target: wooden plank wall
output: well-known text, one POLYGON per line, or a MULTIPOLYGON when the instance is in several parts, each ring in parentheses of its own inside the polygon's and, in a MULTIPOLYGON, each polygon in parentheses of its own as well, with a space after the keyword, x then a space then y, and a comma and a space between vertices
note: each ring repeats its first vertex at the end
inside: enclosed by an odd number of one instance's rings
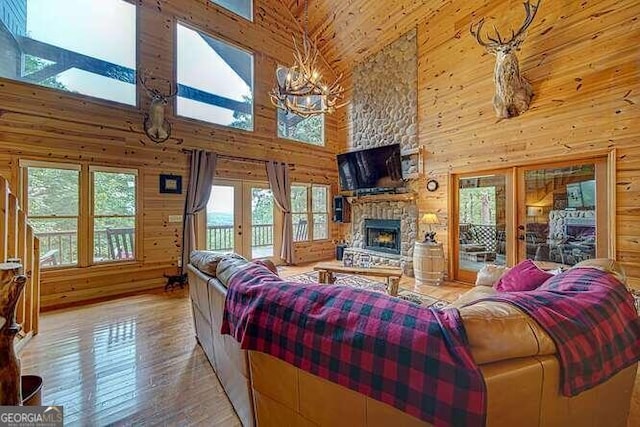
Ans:
MULTIPOLYGON (((502 0, 448 3, 418 24, 419 73, 419 141, 425 147, 427 178, 436 177, 441 185, 437 193, 426 193, 423 180, 414 185, 420 193, 420 210, 436 210, 445 221, 449 215, 448 179, 451 173, 485 170, 539 162, 582 158, 616 150, 616 203, 617 227, 609 238, 615 239, 617 259, 622 263, 633 286, 640 287, 640 128, 640 66, 637 43, 640 38, 640 4, 635 0, 565 1, 555 2, 543 1, 519 54, 522 73, 532 82, 535 94, 530 110, 520 117, 496 121, 492 106, 494 57, 484 52, 468 31, 470 24, 484 16, 496 18, 496 24, 506 34, 509 28, 522 22, 524 12, 521 1, 502 0)), ((447 229, 442 229, 439 238, 447 242, 447 229)))
POLYGON ((19 260, 23 267, 22 274, 27 275, 27 281, 21 296, 16 305, 16 321, 21 325, 21 329, 15 339, 16 350, 20 350, 32 336, 38 333, 39 324, 40 288, 39 243, 27 221, 25 213, 20 206, 15 191, 11 191, 9 182, 0 174, 0 264, 12 260, 19 260))
MULTIPOLYGON (((494 57, 483 50, 469 33, 469 26, 485 16, 489 22, 484 28, 491 29, 494 22, 505 36, 524 19, 522 0, 473 0, 466 2, 445 1, 420 3, 407 1, 380 2, 324 0, 312 3, 309 9, 310 34, 316 37, 327 60, 338 72, 345 73, 347 82, 356 63, 374 54, 416 25, 418 32, 418 78, 419 142, 425 149, 426 178, 415 181, 410 187, 420 195, 418 202, 420 211, 436 211, 444 222, 448 222, 450 205, 448 182, 452 173, 479 171, 543 162, 581 158, 613 152, 616 165, 615 180, 616 226, 609 237, 615 245, 617 258, 624 266, 632 286, 640 287, 640 130, 640 66, 637 43, 640 38, 640 2, 629 0, 543 1, 519 54, 522 73, 532 82, 535 94, 530 110, 520 117, 497 122, 492 108, 494 57), (438 192, 430 193, 424 189, 428 178, 436 178, 440 184, 438 192)), ((339 141, 347 148, 351 130, 349 110, 338 116, 339 141)), ((301 20, 303 1, 287 0, 301 20)), ((445 225, 439 229, 439 240, 447 242, 449 231, 445 225)))
MULTIPOLYGON (((281 17, 283 7, 278 0, 254 0, 254 23, 244 20, 206 0, 138 0, 139 68, 151 70, 155 77, 171 80, 174 73, 175 22, 185 22, 197 29, 236 44, 254 53, 254 132, 235 130, 174 116, 169 105, 168 118, 173 124, 173 138, 162 144, 154 144, 142 132, 143 111, 149 105, 143 91, 138 91, 140 109, 7 80, 0 78, 0 173, 6 176, 15 187, 18 183, 18 160, 22 158, 55 161, 89 162, 101 165, 139 168, 142 191, 141 205, 144 210, 139 230, 142 239, 137 262, 113 266, 100 266, 42 271, 42 307, 46 309, 78 302, 159 287, 164 284, 163 273, 175 273, 181 238, 179 224, 168 222, 168 215, 182 215, 184 199, 179 195, 158 194, 158 174, 163 173, 181 174, 185 183, 187 179, 188 157, 180 151, 184 148, 201 148, 228 155, 294 163, 292 181, 322 183, 336 185, 335 154, 339 146, 336 116, 326 118, 326 147, 316 147, 277 138, 276 109, 270 105, 268 93, 273 84, 276 64, 289 64, 292 60, 292 33, 299 33, 299 25, 281 17)), ((254 163, 225 160, 219 162, 217 177, 237 179, 254 179, 265 176, 254 163)), ((319 245, 298 244, 297 259, 308 261, 333 257, 334 245, 329 241, 319 245)), ((339 229, 331 225, 331 237, 339 237, 339 229)))

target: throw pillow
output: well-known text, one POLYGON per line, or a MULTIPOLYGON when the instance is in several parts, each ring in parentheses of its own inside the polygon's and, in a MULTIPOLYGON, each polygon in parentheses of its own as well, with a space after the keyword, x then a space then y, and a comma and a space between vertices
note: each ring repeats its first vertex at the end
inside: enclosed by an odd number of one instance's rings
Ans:
POLYGON ((503 275, 495 286, 495 290, 502 292, 510 292, 529 291, 537 288, 548 279, 554 276, 553 275, 542 270, 537 267, 532 260, 527 259, 515 266, 503 275))

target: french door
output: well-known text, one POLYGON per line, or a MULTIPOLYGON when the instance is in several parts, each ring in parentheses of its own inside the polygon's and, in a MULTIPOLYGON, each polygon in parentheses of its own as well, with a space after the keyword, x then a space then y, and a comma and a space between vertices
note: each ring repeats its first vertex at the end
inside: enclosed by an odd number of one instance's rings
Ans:
POLYGON ((607 180, 607 159, 589 159, 589 160, 527 166, 493 171, 487 173, 458 175, 454 177, 454 196, 452 273, 456 280, 474 282, 477 271, 486 264, 513 265, 522 260, 531 259, 549 268, 571 266, 586 259, 609 256, 608 235, 608 190, 611 184, 607 180))
POLYGON ((209 250, 222 253, 229 252, 235 252, 248 259, 267 258, 273 257, 279 245, 279 234, 275 231, 280 229, 281 222, 276 214, 273 196, 268 184, 257 182, 216 180, 213 184, 211 194, 206 211, 206 218, 204 222, 204 241, 200 245, 209 250))

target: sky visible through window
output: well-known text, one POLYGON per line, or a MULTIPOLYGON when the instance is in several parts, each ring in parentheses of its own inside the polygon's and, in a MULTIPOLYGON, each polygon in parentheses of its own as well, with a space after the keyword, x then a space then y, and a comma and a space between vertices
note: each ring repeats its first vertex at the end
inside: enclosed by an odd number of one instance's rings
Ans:
MULTIPOLYGON (((136 70, 136 9, 133 4, 120 0, 29 0, 27 4, 27 37, 85 55, 136 70)), ((113 100, 135 105, 135 86, 127 83, 73 68, 57 75, 57 80, 70 91, 113 100)))
MULTIPOLYGON (((205 35, 182 25, 178 24, 177 33, 177 78, 179 84, 189 86, 199 90, 243 103, 252 98, 252 90, 232 68, 204 39, 205 35)), ((180 115, 194 118, 223 125, 230 125, 236 120, 232 110, 195 101, 187 98, 178 97, 178 111, 180 115)), ((239 49, 229 46, 233 50, 242 55, 250 56, 239 49)))

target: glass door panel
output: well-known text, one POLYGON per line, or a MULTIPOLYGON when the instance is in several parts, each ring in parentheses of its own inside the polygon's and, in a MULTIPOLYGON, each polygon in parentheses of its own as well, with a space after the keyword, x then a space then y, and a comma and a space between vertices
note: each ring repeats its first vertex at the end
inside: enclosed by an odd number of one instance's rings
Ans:
POLYGON ((255 184, 251 184, 249 188, 250 198, 250 217, 248 223, 250 230, 249 236, 250 240, 247 245, 250 249, 250 259, 272 257, 274 254, 274 202, 273 195, 270 189, 266 186, 255 184))
POLYGON ((241 203, 241 194, 238 193, 238 184, 217 184, 212 187, 211 195, 207 204, 206 213, 207 222, 206 225, 206 249, 211 251, 223 253, 232 252, 242 253, 242 244, 241 239, 236 238, 239 233, 241 236, 241 224, 237 219, 241 210, 236 207, 241 203))
POLYGON ((524 197, 519 200, 519 220, 518 225, 519 259, 530 259, 541 262, 547 262, 564 266, 571 266, 583 260, 596 257, 597 199, 602 199, 596 190, 597 163, 586 163, 557 167, 549 167, 523 170, 521 187, 524 197))
POLYGON ((457 206, 458 215, 456 219, 457 234, 456 238, 457 256, 455 262, 455 275, 457 279, 467 281, 474 281, 476 272, 488 263, 500 265, 506 265, 507 254, 507 177, 505 173, 488 175, 463 177, 457 178, 457 206))

